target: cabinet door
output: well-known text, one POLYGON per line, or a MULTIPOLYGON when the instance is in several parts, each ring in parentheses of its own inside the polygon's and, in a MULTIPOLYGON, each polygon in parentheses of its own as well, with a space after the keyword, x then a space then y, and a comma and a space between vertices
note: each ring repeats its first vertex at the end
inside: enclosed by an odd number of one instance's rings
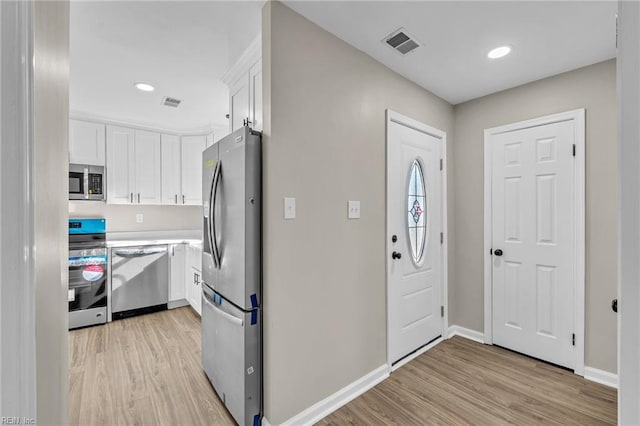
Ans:
POLYGON ((202 202, 202 153, 206 146, 206 136, 183 136, 181 146, 181 162, 182 200, 182 204, 189 205, 200 205, 202 202))
POLYGON ((170 272, 169 295, 169 301, 175 301, 185 299, 186 295, 185 277, 186 267, 186 244, 174 244, 170 246, 170 272))
POLYGON ((243 127, 243 121, 250 118, 249 103, 249 81, 248 74, 246 74, 238 80, 235 84, 230 87, 230 131, 232 132, 242 127, 243 127))
POLYGON ((142 204, 160 204, 161 200, 161 154, 160 133, 136 130, 135 133, 135 202, 142 204))
POLYGON ((182 204, 181 181, 181 159, 180 137, 173 135, 167 135, 163 134, 161 137, 161 200, 162 204, 182 204))
POLYGON ((113 126, 107 126, 106 130, 107 160, 106 172, 107 178, 107 202, 113 204, 132 204, 135 190, 134 185, 135 178, 134 173, 134 130, 130 129, 113 126))
POLYGON ((262 118, 263 120, 262 105, 262 61, 260 60, 251 67, 249 72, 250 86, 250 113, 251 127, 258 131, 262 131, 263 127, 262 118))
POLYGON ((83 121, 75 120, 69 120, 69 162, 76 164, 105 166, 105 125, 83 121))
POLYGON ((202 279, 200 270, 199 272, 198 270, 197 273, 195 285, 195 295, 193 307, 200 316, 201 314, 201 307, 202 303, 201 290, 201 279, 202 279))

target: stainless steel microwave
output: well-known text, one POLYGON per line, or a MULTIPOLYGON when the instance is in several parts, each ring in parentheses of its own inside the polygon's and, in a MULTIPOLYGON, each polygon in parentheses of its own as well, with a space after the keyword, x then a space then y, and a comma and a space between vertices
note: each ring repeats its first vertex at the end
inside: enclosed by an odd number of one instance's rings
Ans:
POLYGON ((69 164, 69 200, 96 200, 101 201, 105 200, 105 183, 104 166, 69 164))

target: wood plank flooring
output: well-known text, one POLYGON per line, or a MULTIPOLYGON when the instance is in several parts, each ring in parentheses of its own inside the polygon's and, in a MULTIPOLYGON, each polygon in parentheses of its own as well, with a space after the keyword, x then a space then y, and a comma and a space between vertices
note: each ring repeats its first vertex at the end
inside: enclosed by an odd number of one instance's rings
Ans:
POLYGON ((444 342, 392 373, 391 377, 319 422, 320 426, 353 424, 358 425, 416 425, 449 424, 499 425, 504 424, 531 425, 540 424, 577 425, 617 424, 617 390, 588 381, 566 370, 515 353, 498 347, 479 344, 460 337, 455 337, 444 342))
MULTIPOLYGON (((497 347, 479 344, 456 336, 444 342, 397 370, 385 381, 319 422, 320 426, 335 425, 395 425, 464 424, 487 425, 512 424, 524 425, 541 424, 616 424, 617 390, 582 379, 570 372, 497 347)), ((189 306, 70 332, 70 425, 233 425, 234 421, 219 400, 200 366, 200 319, 189 306)))
POLYGON ((188 307, 176 309, 112 322, 105 325, 70 331, 70 425, 235 425, 234 421, 216 395, 201 367, 200 358, 200 318, 188 307))

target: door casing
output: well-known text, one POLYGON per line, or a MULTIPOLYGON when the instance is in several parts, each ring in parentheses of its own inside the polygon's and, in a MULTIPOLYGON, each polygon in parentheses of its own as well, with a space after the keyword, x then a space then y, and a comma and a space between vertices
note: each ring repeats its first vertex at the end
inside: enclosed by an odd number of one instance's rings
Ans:
POLYGON ((574 328, 576 337, 575 348, 576 362, 574 372, 584 377, 585 278, 585 127, 585 108, 532 119, 484 130, 484 343, 493 344, 492 328, 493 314, 492 293, 493 289, 492 270, 492 256, 490 252, 492 245, 492 168, 491 136, 498 134, 566 121, 574 121, 575 165, 573 178, 575 194, 574 204, 575 222, 575 234, 574 246, 575 254, 574 275, 575 279, 574 298, 574 328))
POLYGON ((390 290, 389 286, 390 278, 389 257, 386 255, 389 251, 390 241, 388 237, 390 227, 388 199, 387 193, 389 189, 389 167, 387 159, 385 167, 386 172, 385 189, 385 251, 386 287, 386 312, 387 334, 387 364, 390 372, 395 370, 447 338, 448 322, 448 250, 447 205, 447 151, 446 132, 432 127, 391 110, 386 109, 386 149, 385 158, 388 159, 388 153, 391 145, 389 131, 390 123, 394 122, 428 134, 441 140, 442 166, 442 177, 441 181, 442 189, 441 215, 442 221, 443 239, 442 243, 441 304, 444 308, 444 314, 442 318, 442 324, 441 337, 433 342, 409 355, 392 366, 392 361, 390 355, 390 323, 389 312, 390 290))

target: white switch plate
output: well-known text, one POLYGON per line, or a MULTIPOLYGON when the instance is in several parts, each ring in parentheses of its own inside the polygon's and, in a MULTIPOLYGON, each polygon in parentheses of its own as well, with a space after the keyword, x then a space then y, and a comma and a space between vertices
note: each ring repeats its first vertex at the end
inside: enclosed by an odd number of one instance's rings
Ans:
POLYGON ((348 202, 348 219, 359 219, 360 217, 360 201, 356 201, 350 200, 348 202))
POLYGON ((296 199, 293 197, 285 197, 284 200, 284 219, 295 219, 296 217, 296 199))
POLYGON ((144 219, 143 218, 143 214, 136 214, 136 223, 143 223, 144 219))

